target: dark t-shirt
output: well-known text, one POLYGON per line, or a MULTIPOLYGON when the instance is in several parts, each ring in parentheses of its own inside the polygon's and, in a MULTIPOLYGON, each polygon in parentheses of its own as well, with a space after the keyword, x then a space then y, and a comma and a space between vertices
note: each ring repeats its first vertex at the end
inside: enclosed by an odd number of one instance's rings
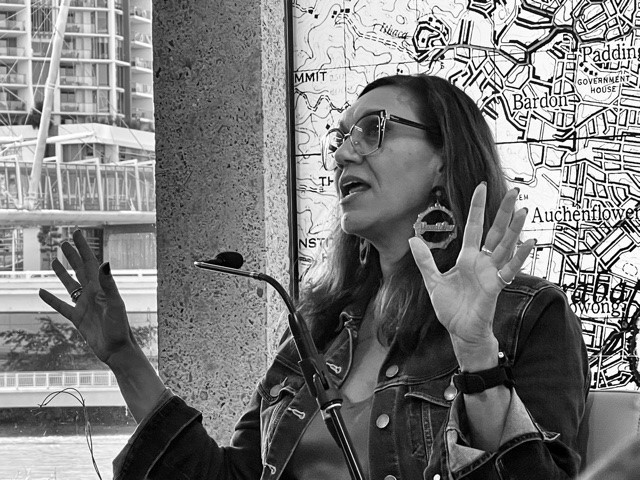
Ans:
MULTIPOLYGON (((318 412, 311 422, 294 452, 287 469, 291 476, 297 480, 313 480, 324 479, 347 480, 351 479, 345 458, 341 450, 329 432, 322 418, 322 413, 318 412)), ((368 428, 373 396, 359 402, 351 403, 345 399, 341 411, 347 429, 357 454, 365 478, 369 478, 368 459, 368 428)))

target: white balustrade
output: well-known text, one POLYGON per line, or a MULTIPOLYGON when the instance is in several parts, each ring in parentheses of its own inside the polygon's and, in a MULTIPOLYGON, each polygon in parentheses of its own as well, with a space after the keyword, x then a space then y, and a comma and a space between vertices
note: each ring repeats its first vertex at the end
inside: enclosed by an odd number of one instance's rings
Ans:
POLYGON ((118 389, 116 380, 114 375, 111 371, 105 370, 96 370, 92 371, 62 371, 40 372, 0 372, 0 393, 6 392, 27 391, 53 391, 71 387, 80 389, 87 389, 94 388, 114 390, 118 389))

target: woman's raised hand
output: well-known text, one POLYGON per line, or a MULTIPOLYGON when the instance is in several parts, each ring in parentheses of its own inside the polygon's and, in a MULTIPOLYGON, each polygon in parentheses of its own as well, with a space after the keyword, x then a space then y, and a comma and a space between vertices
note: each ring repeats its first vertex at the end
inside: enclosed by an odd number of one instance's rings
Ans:
POLYGON ((75 273, 77 280, 72 277, 57 259, 53 261, 52 268, 69 293, 75 292, 75 306, 67 303, 49 292, 41 289, 38 295, 50 306, 72 322, 82 335, 99 359, 107 364, 115 353, 136 344, 129 325, 124 303, 119 294, 108 263, 100 265, 80 231, 74 231, 73 240, 77 250, 65 241, 60 247, 75 273))
POLYGON ((498 293, 511 282, 524 263, 535 244, 535 240, 529 240, 516 247, 527 215, 527 209, 514 210, 518 189, 512 189, 505 195, 483 246, 482 242, 486 187, 484 183, 476 187, 472 199, 460 253, 454 267, 444 274, 439 271, 425 242, 415 236, 410 241, 411 250, 422 275, 438 319, 450 333, 458 359, 464 369, 463 360, 465 356, 469 357, 497 349, 497 344, 492 329, 498 293))

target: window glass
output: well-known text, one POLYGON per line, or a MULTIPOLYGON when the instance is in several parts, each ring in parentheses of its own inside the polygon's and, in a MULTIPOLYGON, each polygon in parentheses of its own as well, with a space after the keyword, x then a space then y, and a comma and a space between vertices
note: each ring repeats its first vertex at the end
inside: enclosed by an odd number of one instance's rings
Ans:
POLYGON ((124 88, 126 78, 127 74, 128 76, 129 70, 119 66, 116 67, 117 79, 117 86, 121 88, 124 88))
POLYGON ((98 64, 97 67, 98 85, 103 86, 108 86, 109 84, 109 66, 105 64, 98 64))
POLYGON ((92 58, 101 59, 109 59, 108 52, 108 38, 92 38, 92 58))
POLYGON ((123 17, 121 13, 116 13, 115 20, 116 18, 116 35, 122 36, 123 34, 123 17))
POLYGON ((108 33, 108 21, 107 12, 102 11, 98 11, 97 14, 96 19, 96 23, 97 33, 108 33))
POLYGON ((40 85, 44 85, 49 71, 49 63, 42 62, 38 61, 34 61, 32 71, 33 79, 34 83, 40 85))
MULTIPOLYGON (((93 456, 102 478, 111 478, 111 463, 136 426, 108 369, 87 348, 70 322, 38 299, 38 290, 43 287, 71 304, 71 300, 50 267, 55 258, 72 271, 60 248, 63 242, 72 240, 73 231, 80 228, 100 262, 108 261, 125 303, 133 332, 152 363, 157 366, 157 282, 155 208, 155 163, 152 100, 131 94, 130 69, 119 66, 117 89, 109 75, 116 59, 110 58, 109 41, 110 35, 150 27, 146 24, 124 25, 121 10, 112 26, 114 3, 103 0, 71 0, 67 25, 54 93, 43 158, 34 159, 34 143, 40 130, 46 79, 49 72, 52 38, 58 8, 48 0, 33 0, 28 9, 9 7, 11 18, 0 21, 15 21, 31 29, 25 36, 10 35, 0 39, 0 55, 23 56, 31 72, 13 69, 11 61, 0 64, 0 75, 14 73, 32 76, 33 88, 5 88, 0 94, 0 110, 7 109, 12 115, 0 111, 0 138, 16 137, 16 146, 4 147, 0 153, 0 209, 20 216, 30 191, 30 178, 35 161, 41 165, 33 209, 41 215, 27 215, 19 222, 0 224, 0 453, 0 478, 84 480, 97 477, 87 443, 86 427, 90 428, 93 456), (132 122, 132 111, 139 108, 151 113, 146 122, 132 122), (29 107, 28 123, 14 111, 26 111, 29 107), (77 392, 86 403, 86 409, 71 394, 77 392), (133 212, 137 212, 136 221, 121 221, 133 212)), ((153 73, 137 72, 136 82, 152 85, 153 73)), ((152 59, 151 45, 138 47, 141 58, 152 59)), ((151 0, 131 0, 137 6, 151 12, 151 0)), ((121 59, 129 46, 121 38, 117 47, 121 59)))

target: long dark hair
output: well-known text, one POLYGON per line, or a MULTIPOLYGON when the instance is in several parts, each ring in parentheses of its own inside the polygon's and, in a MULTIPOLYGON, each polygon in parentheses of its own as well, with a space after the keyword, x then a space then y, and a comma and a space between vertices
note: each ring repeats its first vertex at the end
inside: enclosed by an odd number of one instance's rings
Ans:
MULTIPOLYGON (((364 304, 375 297, 375 315, 379 321, 379 338, 388 344, 397 334, 402 350, 410 351, 426 333, 433 315, 430 300, 419 271, 410 252, 400 260, 391 276, 382 283, 382 274, 377 253, 373 246, 367 265, 361 266, 359 260, 359 237, 344 232, 337 224, 325 250, 325 258, 313 265, 303 286, 299 309, 308 322, 320 349, 335 335, 340 313, 349 303, 360 302, 364 304)), ((419 75, 396 75, 379 78, 366 86, 358 98, 376 88, 384 86, 401 87, 410 93, 417 104, 420 120, 426 127, 427 139, 440 154, 443 161, 443 174, 446 196, 454 215, 458 231, 457 239, 445 249, 432 251, 435 261, 442 272, 453 266, 459 250, 473 192, 476 186, 484 180, 487 184, 487 195, 484 224, 485 236, 508 189, 490 128, 473 100, 461 90, 440 77, 419 75)))

